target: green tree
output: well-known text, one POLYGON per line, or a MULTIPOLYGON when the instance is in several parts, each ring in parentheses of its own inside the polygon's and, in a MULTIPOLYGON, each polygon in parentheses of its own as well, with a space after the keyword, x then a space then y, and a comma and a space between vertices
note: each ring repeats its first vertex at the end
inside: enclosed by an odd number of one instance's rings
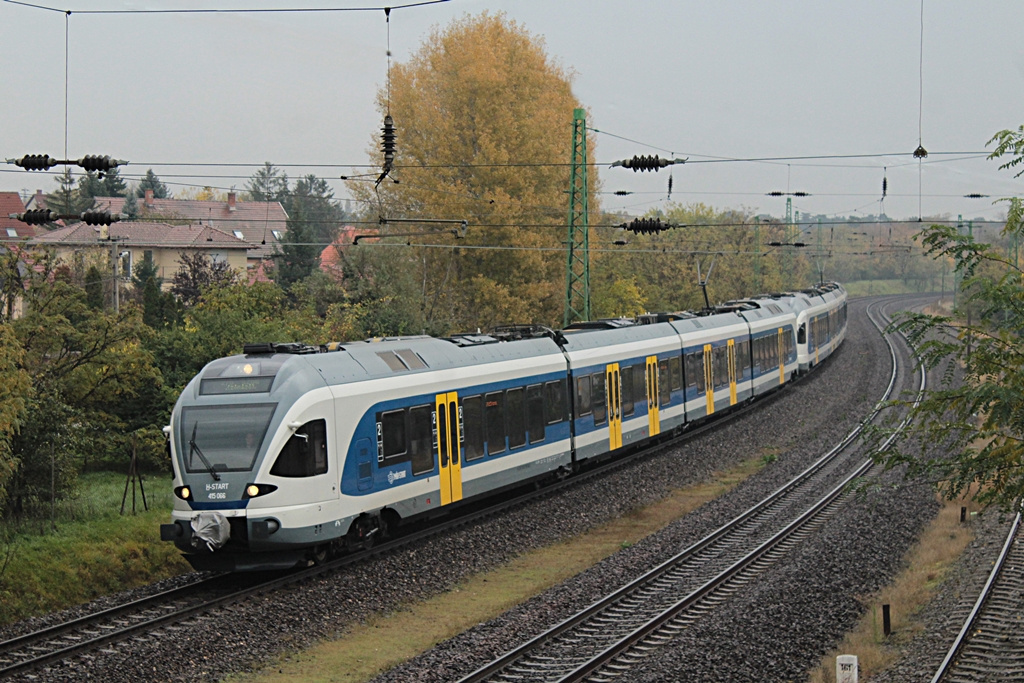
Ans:
POLYGON ((138 216, 139 211, 138 204, 135 192, 132 190, 127 190, 126 198, 122 208, 122 213, 126 214, 129 220, 135 220, 138 216))
POLYGON ((247 187, 251 200, 258 202, 278 201, 284 203, 288 201, 289 189, 288 175, 268 161, 250 177, 247 187))
POLYGON ((415 272, 408 267, 410 260, 409 247, 366 247, 361 244, 339 248, 341 272, 335 275, 348 297, 333 306, 325 317, 327 326, 336 330, 329 338, 338 339, 338 335, 351 332, 350 338, 357 338, 439 332, 426 326, 415 272))
POLYGON ((304 233, 312 237, 312 241, 318 246, 318 253, 335 239, 344 214, 334 198, 334 193, 327 182, 313 174, 309 174, 298 179, 288 196, 288 200, 284 205, 290 217, 288 230, 301 221, 304 225, 304 233), (300 214, 301 218, 292 216, 293 213, 300 214))
POLYGON ((236 274, 225 261, 212 261, 203 251, 184 251, 179 253, 179 268, 172 279, 171 293, 178 297, 183 307, 188 308, 197 304, 200 300, 204 289, 210 287, 230 284, 235 281, 236 274))
MULTIPOLYGON (((918 235, 929 255, 952 260, 963 281, 954 315, 903 314, 894 325, 916 345, 925 368, 943 368, 941 387, 929 391, 923 401, 915 406, 906 401, 914 421, 897 443, 877 456, 889 466, 907 465, 910 475, 924 475, 937 482, 939 490, 950 499, 966 494, 987 505, 1011 510, 1024 495, 1024 355, 1021 351, 1020 329, 1024 329, 1024 282, 1021 269, 1000 250, 973 240, 950 225, 930 225, 918 235)), ((1024 126, 1016 131, 1003 130, 989 141, 998 143, 990 158, 1012 157, 999 168, 1014 168, 1024 159, 1024 126)), ((1009 208, 1003 236, 1018 239, 1024 234, 1024 204, 1019 196, 1005 199, 1009 208)))
POLYGON ((153 190, 153 198, 163 199, 170 198, 171 194, 166 185, 161 182, 159 178, 152 169, 148 169, 145 175, 140 181, 135 190, 135 194, 137 198, 144 198, 147 190, 153 190))
POLYGON ((104 279, 104 275, 96 265, 91 265, 88 269, 85 278, 86 301, 90 308, 94 310, 102 310, 105 306, 104 279))
POLYGON ((294 189, 289 196, 286 208, 288 212, 287 230, 280 242, 279 251, 274 258, 276 269, 275 279, 287 288, 296 282, 307 277, 319 267, 320 255, 324 248, 334 240, 342 215, 340 210, 333 201, 333 193, 326 181, 311 174, 297 180, 294 189))
POLYGON ((136 301, 142 308, 143 314, 143 320, 150 328, 159 329, 169 324, 177 322, 179 314, 173 293, 163 291, 163 279, 158 276, 158 269, 153 260, 144 258, 136 263, 132 274, 133 294, 136 301))
MULTIPOLYGON (((353 185, 353 193, 378 209, 382 218, 467 220, 468 230, 463 241, 453 240, 451 227, 432 224, 386 224, 383 232, 422 233, 422 237, 403 235, 401 243, 441 245, 412 250, 404 267, 415 271, 420 284, 417 296, 429 329, 468 328, 503 322, 540 322, 552 324, 561 319, 564 294, 564 242, 573 110, 581 105, 572 93, 570 75, 546 56, 542 41, 502 15, 482 14, 457 20, 443 30, 436 30, 408 62, 392 67, 390 89, 378 92, 378 107, 382 115, 390 113, 396 126, 397 150, 392 176, 376 185, 353 185)), ((394 259, 404 255, 399 251, 366 243, 368 248, 388 249, 394 259)), ((372 143, 373 159, 381 160, 377 136, 372 143)), ((597 174, 591 169, 591 191, 598 190, 597 174)), ((591 211, 599 208, 595 197, 589 198, 591 211)))
POLYGON ((13 319, 18 305, 24 297, 25 289, 25 278, 28 269, 23 260, 23 252, 19 247, 9 246, 0 251, 0 316, 0 320, 9 321, 13 319))
POLYGON ((24 353, 22 365, 31 382, 25 420, 12 442, 12 453, 21 463, 9 489, 8 508, 15 512, 30 512, 32 505, 49 499, 51 466, 56 475, 59 497, 74 490, 77 473, 82 467, 106 463, 124 454, 124 429, 139 427, 138 420, 165 419, 147 398, 163 385, 144 342, 149 333, 138 308, 127 304, 118 314, 94 310, 87 304, 85 291, 71 283, 49 254, 41 253, 34 258, 24 303, 24 314, 10 324, 24 353))
POLYGON ((264 341, 318 341, 311 336, 315 329, 308 316, 291 308, 283 290, 274 283, 230 284, 213 282, 203 287, 201 298, 184 313, 184 325, 169 327, 160 333, 152 346, 159 367, 169 386, 179 390, 208 362, 219 357, 241 353, 244 343, 264 341))
POLYGON ((122 197, 126 195, 127 187, 119 175, 118 170, 115 168, 100 174, 94 171, 87 171, 84 175, 79 177, 78 184, 78 193, 83 200, 98 197, 122 197))
POLYGON ((103 179, 99 178, 95 171, 88 171, 78 179, 78 194, 83 200, 87 199, 91 200, 98 196, 105 196, 105 191, 103 183, 103 179))
POLYGON ((0 519, 6 506, 8 491, 20 467, 21 459, 13 448, 13 443, 24 421, 31 388, 27 372, 21 367, 24 353, 9 323, 0 323, 0 519))
POLYGON ((83 197, 79 188, 76 187, 76 183, 70 167, 55 178, 59 188, 55 191, 46 195, 46 207, 60 215, 76 215, 91 207, 93 203, 92 196, 83 197))

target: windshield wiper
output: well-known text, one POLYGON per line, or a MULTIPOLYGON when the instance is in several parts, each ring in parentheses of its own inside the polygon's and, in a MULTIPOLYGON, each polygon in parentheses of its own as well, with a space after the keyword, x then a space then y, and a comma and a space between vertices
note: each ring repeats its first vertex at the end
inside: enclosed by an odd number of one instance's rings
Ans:
POLYGON ((190 448, 190 452, 189 456, 191 460, 193 452, 198 454, 200 458, 214 479, 216 481, 220 481, 220 476, 204 455, 198 446, 195 441, 196 431, 198 426, 198 422, 196 422, 189 442, 190 448))

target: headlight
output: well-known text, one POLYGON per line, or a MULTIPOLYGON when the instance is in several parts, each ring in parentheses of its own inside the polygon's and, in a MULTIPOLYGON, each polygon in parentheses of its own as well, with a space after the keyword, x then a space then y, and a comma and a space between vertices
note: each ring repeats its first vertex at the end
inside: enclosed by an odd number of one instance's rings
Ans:
POLYGON ((188 486, 182 486, 174 489, 175 495, 181 499, 187 501, 192 499, 192 492, 188 486))
POLYGON ((245 492, 243 498, 253 498, 271 493, 277 489, 277 485, 259 484, 250 483, 245 488, 245 492))

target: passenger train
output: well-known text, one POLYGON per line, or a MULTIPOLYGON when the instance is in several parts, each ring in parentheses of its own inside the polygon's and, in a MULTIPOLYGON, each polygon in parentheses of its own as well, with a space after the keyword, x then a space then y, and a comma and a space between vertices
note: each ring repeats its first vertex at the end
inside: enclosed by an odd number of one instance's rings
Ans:
POLYGON ((315 346, 300 344, 247 344, 242 354, 209 362, 181 393, 166 429, 173 463, 175 503, 171 523, 161 525, 161 539, 174 542, 195 568, 223 570, 281 569, 323 560, 340 549, 366 547, 401 524, 443 514, 457 505, 529 483, 569 475, 586 464, 673 433, 777 389, 816 366, 838 348, 846 333, 847 294, 838 283, 825 283, 810 289, 733 301, 708 310, 586 322, 557 331, 531 326, 506 327, 489 334, 465 334, 444 338, 418 336, 315 346))

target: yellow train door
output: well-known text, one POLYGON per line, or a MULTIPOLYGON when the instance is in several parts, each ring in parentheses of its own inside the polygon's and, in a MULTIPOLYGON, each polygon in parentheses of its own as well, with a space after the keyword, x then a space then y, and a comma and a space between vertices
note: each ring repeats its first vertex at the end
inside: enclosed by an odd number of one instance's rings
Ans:
POLYGON ((704 369, 706 396, 707 412, 708 416, 714 413, 715 406, 714 401, 714 393, 715 387, 713 348, 711 344, 705 344, 704 349, 704 369))
POLYGON ((460 439, 460 425, 457 392, 450 392, 436 395, 435 408, 435 425, 439 458, 441 506, 462 500, 462 493, 460 439))
POLYGON ((649 435, 653 437, 660 434, 659 387, 659 383, 658 360, 657 356, 648 356, 646 359, 646 390, 649 424, 649 435))
POLYGON ((614 450, 622 447, 622 406, 620 372, 619 364, 615 363, 606 366, 606 391, 608 403, 609 449, 614 450))
POLYGON ((727 345, 727 355, 728 375, 730 390, 730 405, 735 405, 737 402, 737 379, 736 364, 735 339, 729 339, 727 345))

